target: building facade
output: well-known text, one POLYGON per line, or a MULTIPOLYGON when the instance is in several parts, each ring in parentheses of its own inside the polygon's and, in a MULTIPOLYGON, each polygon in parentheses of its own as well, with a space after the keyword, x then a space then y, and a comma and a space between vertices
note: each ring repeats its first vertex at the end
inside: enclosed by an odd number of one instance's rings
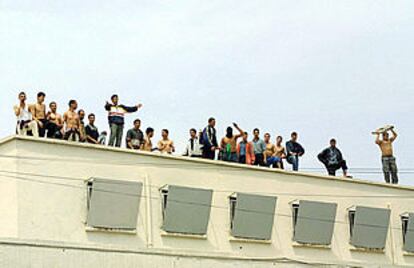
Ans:
POLYGON ((0 207, 1 211, 0 246, 0 267, 181 267, 185 268, 224 267, 304 267, 315 266, 338 267, 409 267, 414 265, 414 188, 350 179, 337 178, 197 159, 154 154, 93 145, 24 137, 10 137, 0 142, 0 207))

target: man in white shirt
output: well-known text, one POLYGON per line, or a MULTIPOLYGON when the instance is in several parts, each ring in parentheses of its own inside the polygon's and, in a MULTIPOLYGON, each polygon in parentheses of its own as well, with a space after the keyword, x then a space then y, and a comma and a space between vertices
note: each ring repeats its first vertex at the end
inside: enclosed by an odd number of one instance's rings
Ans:
POLYGON ((17 126, 16 130, 18 135, 22 135, 26 136, 28 133, 28 131, 31 131, 33 136, 35 137, 39 137, 39 135, 38 126, 31 113, 29 110, 28 106, 26 103, 26 95, 24 92, 20 92, 18 96, 19 102, 19 104, 14 106, 14 111, 16 116, 17 122, 17 126))
POLYGON ((203 146, 200 142, 199 137, 197 137, 197 133, 196 129, 192 128, 191 130, 190 128, 190 138, 186 146, 185 153, 182 155, 184 156, 195 157, 202 157, 202 150, 203 146))

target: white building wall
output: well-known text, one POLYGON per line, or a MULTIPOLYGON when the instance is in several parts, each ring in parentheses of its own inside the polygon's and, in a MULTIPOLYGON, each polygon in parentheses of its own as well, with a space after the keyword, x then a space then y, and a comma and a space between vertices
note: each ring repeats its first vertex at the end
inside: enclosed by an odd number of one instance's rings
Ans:
POLYGON ((386 186, 382 184, 339 179, 296 173, 273 171, 267 169, 243 167, 237 165, 209 163, 201 160, 190 160, 173 157, 163 157, 128 152, 123 150, 99 148, 87 145, 68 145, 63 142, 35 142, 30 139, 19 139, 3 143, 0 147, 0 178, 3 186, 0 207, 6 216, 0 220, 5 224, 0 230, 0 259, 14 265, 6 267, 204 267, 288 267, 284 259, 295 260, 292 267, 300 267, 300 262, 319 264, 352 265, 364 267, 414 266, 414 257, 403 253, 400 214, 406 212, 414 212, 414 204, 410 198, 369 198, 365 196, 414 196, 413 188, 386 186), (92 177, 139 181, 145 184, 141 200, 136 234, 86 231, 86 188, 85 181, 92 177), (203 188, 214 190, 210 222, 206 239, 164 236, 160 228, 162 221, 159 187, 167 184, 203 188), (234 192, 258 193, 278 196, 272 243, 235 242, 230 239, 229 224, 228 196, 234 192), (333 240, 330 248, 298 247, 292 242, 292 223, 290 202, 297 199, 333 202, 338 204, 337 214, 333 240), (356 205, 390 208, 392 212, 386 247, 384 253, 355 251, 349 244, 348 208, 356 205), (17 158, 6 158, 5 155, 15 155, 17 158), (359 196, 351 198, 342 196, 359 196))

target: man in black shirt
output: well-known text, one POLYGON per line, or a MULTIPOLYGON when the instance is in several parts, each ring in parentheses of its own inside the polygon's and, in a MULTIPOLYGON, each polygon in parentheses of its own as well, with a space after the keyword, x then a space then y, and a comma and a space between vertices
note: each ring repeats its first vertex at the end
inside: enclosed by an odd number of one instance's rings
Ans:
POLYGON ((330 176, 336 176, 336 172, 339 168, 343 170, 344 177, 350 177, 347 172, 348 168, 340 150, 336 147, 336 140, 331 138, 330 143, 330 147, 327 148, 322 151, 318 156, 319 161, 321 161, 325 166, 330 176))
POLYGON ((215 126, 216 125, 216 121, 213 117, 208 120, 208 125, 203 131, 202 139, 203 149, 203 158, 214 160, 215 158, 215 152, 217 148, 218 150, 218 145, 215 126))
POLYGON ((136 119, 134 122, 134 128, 128 130, 126 140, 126 144, 128 149, 132 149, 139 150, 144 143, 144 135, 142 131, 140 129, 141 123, 140 119, 136 119))
POLYGON ((89 124, 85 127, 86 139, 87 142, 93 144, 100 144, 98 140, 99 140, 99 133, 98 128, 94 125, 95 121, 95 116, 93 113, 88 115, 89 124))
POLYGON ((303 156, 305 152, 304 148, 297 142, 298 133, 294 132, 291 135, 291 140, 286 143, 287 157, 287 162, 293 166, 293 171, 298 171, 299 167, 299 157, 303 156))

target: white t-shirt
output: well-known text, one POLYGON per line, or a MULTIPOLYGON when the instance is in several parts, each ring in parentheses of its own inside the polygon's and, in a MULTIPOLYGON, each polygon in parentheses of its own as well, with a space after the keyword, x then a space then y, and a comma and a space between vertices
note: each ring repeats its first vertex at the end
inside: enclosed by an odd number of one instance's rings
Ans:
POLYGON ((32 115, 30 111, 28 109, 28 105, 25 105, 25 107, 21 108, 19 103, 17 106, 18 108, 19 106, 20 112, 19 116, 17 116, 17 121, 31 121, 32 119, 32 115))

